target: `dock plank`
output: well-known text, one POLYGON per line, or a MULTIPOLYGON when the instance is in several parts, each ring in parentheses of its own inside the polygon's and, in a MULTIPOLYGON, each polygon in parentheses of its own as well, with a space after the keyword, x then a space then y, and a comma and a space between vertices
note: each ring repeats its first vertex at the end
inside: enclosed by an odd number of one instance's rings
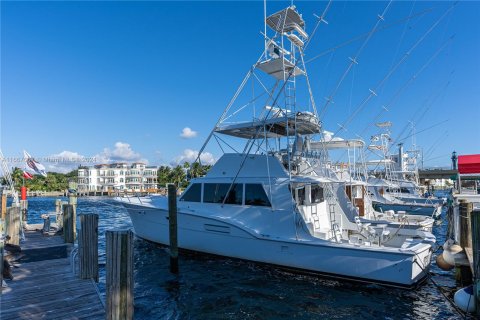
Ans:
POLYGON ((54 248, 64 245, 61 236, 45 236, 36 231, 25 231, 26 240, 20 244, 26 257, 13 267, 14 280, 6 281, 9 287, 3 288, 0 300, 0 320, 35 319, 87 319, 92 320, 105 318, 105 310, 92 280, 81 280, 78 276, 73 274, 70 257, 58 258, 54 248), (29 256, 34 258, 29 260, 29 256))

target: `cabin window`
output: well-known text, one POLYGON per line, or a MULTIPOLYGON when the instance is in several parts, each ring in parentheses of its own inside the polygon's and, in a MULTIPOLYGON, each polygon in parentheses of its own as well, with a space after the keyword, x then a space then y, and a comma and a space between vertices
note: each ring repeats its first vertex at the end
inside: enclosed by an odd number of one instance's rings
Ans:
POLYGON ((232 185, 227 183, 204 183, 204 194, 203 201, 206 203, 223 203, 225 199, 225 204, 236 204, 241 205, 243 196, 243 184, 236 184, 232 185), (226 195, 229 189, 231 189, 227 197, 226 195))
POLYGON ((324 195, 323 188, 318 185, 312 185, 311 188, 311 202, 312 204, 316 203, 320 203, 324 201, 324 195))
POLYGON ((271 206, 270 202, 268 198, 262 185, 260 184, 245 184, 245 205, 266 206, 271 206))
POLYGON ((197 184, 193 184, 185 193, 181 198, 180 201, 199 202, 201 201, 201 184, 199 183, 195 183, 197 184))
POLYGON ((303 187, 296 187, 292 193, 292 195, 295 200, 297 205, 304 205, 305 203, 305 186, 301 186, 303 187))

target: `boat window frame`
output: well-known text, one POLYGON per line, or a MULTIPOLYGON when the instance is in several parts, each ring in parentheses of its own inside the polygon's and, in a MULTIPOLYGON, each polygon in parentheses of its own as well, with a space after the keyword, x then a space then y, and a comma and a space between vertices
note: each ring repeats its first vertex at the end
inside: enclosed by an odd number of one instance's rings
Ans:
POLYGON ((325 201, 325 197, 324 186, 323 188, 321 184, 311 184, 310 189, 310 201, 311 205, 312 205, 324 202, 325 201), (321 201, 317 201, 317 197, 314 197, 314 191, 317 190, 318 188, 321 192, 321 197, 319 200, 321 201))
POLYGON ((194 183, 190 185, 189 188, 187 188, 180 198, 179 201, 187 202, 202 203, 203 197, 203 183, 194 183), (197 201, 185 200, 184 198, 191 189, 196 185, 200 185, 200 190, 199 201, 197 201))
MULTIPOLYGON (((243 205, 244 201, 244 183, 234 183, 230 190, 231 183, 213 182, 204 182, 203 185, 202 203, 213 204, 239 205, 243 205), (224 191, 217 188, 214 194, 213 201, 204 201, 208 191, 207 190, 207 185, 222 185, 227 188, 225 190, 225 195, 221 194, 219 198, 216 199, 218 191, 224 191), (231 193, 237 190, 237 187, 240 193, 239 202, 237 201, 233 202, 229 202, 228 198, 231 193), (226 192, 230 189, 229 193, 227 195, 226 192), (225 196, 227 199, 224 204, 225 196)), ((235 197, 235 200, 238 200, 238 197, 235 197)))
POLYGON ((263 184, 261 183, 245 183, 244 186, 244 204, 247 206, 269 207, 271 207, 271 201, 269 197, 268 198, 268 194, 265 189, 263 184), (265 194, 265 199, 267 200, 267 204, 255 204, 247 203, 247 185, 250 185, 259 186, 263 192, 264 196, 265 194))

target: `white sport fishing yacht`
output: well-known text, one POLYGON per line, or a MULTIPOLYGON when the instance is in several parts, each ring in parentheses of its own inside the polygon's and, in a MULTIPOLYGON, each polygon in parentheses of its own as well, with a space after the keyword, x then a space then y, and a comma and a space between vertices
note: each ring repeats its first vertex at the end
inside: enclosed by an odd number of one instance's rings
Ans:
MULTIPOLYGON (((435 237, 428 232, 391 226, 387 223, 374 225, 362 222, 355 207, 346 196, 344 186, 339 181, 315 172, 316 162, 322 162, 328 154, 323 153, 317 157, 307 156, 295 147, 295 140, 301 138, 305 141, 322 132, 303 59, 303 50, 308 38, 303 18, 293 5, 267 17, 265 22, 274 36, 265 38, 265 49, 257 63, 252 67, 199 152, 198 161, 210 141, 216 141, 221 150, 232 149, 222 155, 205 176, 192 179, 188 187, 178 199, 177 211, 179 248, 259 262, 335 277, 402 287, 413 287, 428 275, 435 237), (298 90, 302 82, 306 89, 303 102, 298 90)), ((142 238, 165 245, 169 243, 168 205, 165 197, 154 196, 139 198, 118 198, 130 214, 136 235, 142 238)))
POLYGON ((329 150, 343 151, 347 156, 347 162, 337 162, 326 165, 331 172, 328 176, 334 176, 345 184, 345 191, 349 200, 357 209, 360 220, 364 223, 369 223, 373 225, 386 223, 391 227, 402 227, 408 229, 415 229, 419 228, 425 231, 431 232, 435 221, 431 216, 423 215, 413 215, 401 210, 396 211, 392 210, 387 210, 383 212, 376 211, 373 206, 372 197, 372 193, 368 191, 368 176, 364 153, 365 141, 358 139, 352 139, 348 140, 337 137, 333 138, 327 135, 328 139, 309 143, 311 150, 318 150, 323 148, 329 150))

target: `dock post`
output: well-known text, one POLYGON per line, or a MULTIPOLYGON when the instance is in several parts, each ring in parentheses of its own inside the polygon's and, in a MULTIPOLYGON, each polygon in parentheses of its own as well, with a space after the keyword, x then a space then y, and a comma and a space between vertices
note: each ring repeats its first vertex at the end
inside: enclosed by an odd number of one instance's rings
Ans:
POLYGON ((474 210, 471 214, 472 243, 473 265, 473 279, 475 303, 476 310, 477 316, 480 316, 480 210, 474 210))
POLYGON ((471 231, 470 216, 473 209, 473 204, 464 200, 460 200, 459 208, 460 212, 460 246, 464 249, 471 246, 471 231))
POLYGON ((133 232, 130 230, 122 230, 120 231, 106 230, 106 295, 106 319, 111 320, 116 320, 133 319, 134 310, 133 305, 133 291, 134 287, 133 270, 133 232))
POLYGON ((99 217, 98 214, 83 214, 79 216, 80 218, 81 228, 79 232, 79 258, 80 262, 79 267, 80 279, 88 279, 92 278, 98 283, 99 272, 98 267, 98 221, 99 217))
MULTIPOLYGON (((0 286, 4 285, 3 284, 3 273, 4 261, 3 263, 4 255, 4 239, 2 236, 0 239, 0 286)), ((6 220, 0 219, 0 236, 3 235, 4 235, 4 221, 6 220)))
POLYGON ((56 211, 57 213, 61 213, 62 211, 62 200, 60 199, 56 199, 55 201, 56 211))
POLYGON ((175 184, 168 184, 168 199, 169 221, 169 227, 170 261, 170 272, 177 274, 178 272, 178 250, 177 227, 177 193, 175 184))
POLYGON ((7 195, 4 193, 2 193, 1 198, 1 219, 5 220, 7 209, 7 195))
POLYGON ((77 197, 77 186, 78 186, 77 182, 73 181, 69 181, 68 184, 68 204, 72 205, 73 207, 74 216, 76 217, 77 197))
POLYGON ((28 204, 28 200, 20 200, 20 204, 22 219, 23 224, 26 225, 27 223, 28 204))
POLYGON ((9 243, 15 245, 19 245, 20 243, 20 207, 16 206, 12 206, 12 207, 7 208, 6 222, 7 226, 6 229, 6 233, 10 238, 9 243))
POLYGON ((63 235, 65 243, 71 243, 73 244, 75 240, 76 218, 74 214, 73 207, 73 205, 69 204, 65 204, 62 206, 63 212, 63 235))

